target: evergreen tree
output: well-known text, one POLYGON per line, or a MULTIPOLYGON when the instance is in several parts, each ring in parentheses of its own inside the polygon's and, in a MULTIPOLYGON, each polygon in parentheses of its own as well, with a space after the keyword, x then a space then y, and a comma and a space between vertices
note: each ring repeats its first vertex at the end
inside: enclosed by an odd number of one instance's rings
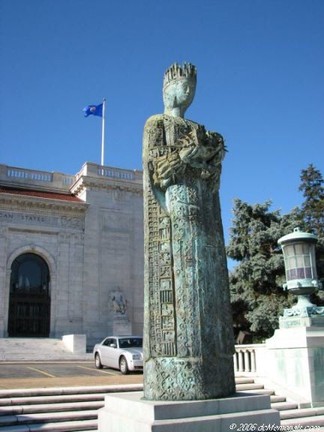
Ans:
POLYGON ((311 163, 307 168, 301 171, 300 179, 301 183, 298 190, 303 191, 304 201, 301 207, 301 215, 308 228, 317 235, 319 239, 324 239, 324 181, 321 172, 315 168, 311 163))
POLYGON ((299 214, 297 210, 293 210, 289 215, 281 216, 279 211, 270 211, 271 201, 261 204, 251 205, 236 198, 233 211, 234 215, 229 245, 227 247, 227 256, 240 263, 230 273, 230 285, 234 324, 237 331, 241 330, 250 331, 254 336, 254 341, 272 336, 275 328, 278 328, 278 318, 285 307, 289 307, 292 303, 292 296, 288 293, 283 291, 282 286, 285 281, 285 275, 283 257, 277 242, 280 237, 293 231, 295 227, 299 225, 299 214))
MULTIPOLYGON (((272 336, 278 325, 279 317, 282 313, 284 308, 290 308, 296 301, 296 297, 283 290, 282 286, 285 281, 285 274, 283 256, 277 242, 279 238, 292 232, 298 226, 302 231, 311 232, 317 235, 318 241, 316 253, 318 276, 324 283, 324 190, 322 173, 311 164, 307 169, 301 171, 299 190, 303 192, 304 200, 300 208, 296 208, 286 215, 281 216, 279 211, 270 211, 271 201, 260 204, 251 205, 238 199, 234 200, 233 217, 230 240, 227 250, 227 256, 239 263, 230 273, 230 285, 234 324, 237 331, 242 330, 248 331, 253 334, 255 342, 272 336)), ((324 291, 313 294, 311 301, 319 305, 324 305, 324 291)))
MULTIPOLYGON (((312 165, 311 163, 307 168, 301 171, 300 179, 301 183, 298 189, 303 193, 304 201, 301 206, 300 215, 304 222, 306 228, 305 230, 313 233, 317 236, 318 240, 316 251, 318 278, 322 280, 322 284, 324 285, 324 181, 321 172, 312 165)), ((324 294, 323 291, 313 295, 312 301, 319 305, 324 305, 324 294)))

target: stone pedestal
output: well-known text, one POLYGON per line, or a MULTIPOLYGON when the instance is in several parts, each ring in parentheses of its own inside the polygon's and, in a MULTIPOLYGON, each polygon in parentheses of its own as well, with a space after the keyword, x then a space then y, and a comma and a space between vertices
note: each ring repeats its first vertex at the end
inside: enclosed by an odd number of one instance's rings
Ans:
POLYGON ((265 395, 253 395, 245 393, 237 393, 228 398, 193 401, 152 401, 142 400, 143 392, 132 392, 130 393, 118 393, 105 396, 105 407, 99 410, 98 432, 105 432, 195 432, 221 432, 238 429, 241 424, 252 425, 257 430, 261 427, 269 427, 263 430, 273 430, 274 426, 280 426, 279 412, 270 408, 270 397, 265 395))
POLYGON ((113 318, 112 325, 112 334, 115 335, 131 335, 132 333, 132 327, 130 322, 126 316, 116 316, 113 318))
POLYGON ((302 318, 290 317, 292 318, 281 319, 280 324, 281 328, 275 332, 274 336, 266 341, 267 353, 268 377, 273 383, 278 385, 284 390, 286 395, 297 401, 301 407, 314 406, 320 406, 324 405, 324 327, 323 318, 317 317, 312 323, 312 318, 302 318))

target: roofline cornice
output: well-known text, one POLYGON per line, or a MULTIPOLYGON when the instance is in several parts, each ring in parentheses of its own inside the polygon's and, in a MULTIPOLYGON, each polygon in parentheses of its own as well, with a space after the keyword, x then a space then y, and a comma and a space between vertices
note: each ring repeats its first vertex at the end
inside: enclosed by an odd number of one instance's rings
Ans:
POLYGON ((124 180, 109 178, 105 177, 101 178, 89 176, 81 175, 78 179, 73 185, 70 189, 70 192, 74 194, 75 196, 79 196, 84 190, 120 190, 133 193, 139 194, 143 194, 143 184, 141 183, 124 180))
POLYGON ((89 205, 82 202, 77 202, 65 201, 57 199, 51 199, 47 198, 26 196, 14 194, 6 193, 2 193, 0 196, 0 205, 13 206, 25 208, 32 209, 53 210, 74 212, 80 213, 84 213, 89 205))

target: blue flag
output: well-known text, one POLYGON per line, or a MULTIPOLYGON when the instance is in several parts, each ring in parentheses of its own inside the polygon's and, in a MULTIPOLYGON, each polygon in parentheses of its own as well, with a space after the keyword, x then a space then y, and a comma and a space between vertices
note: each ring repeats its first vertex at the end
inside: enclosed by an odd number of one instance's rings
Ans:
POLYGON ((86 106, 83 110, 85 118, 86 117, 90 116, 88 115, 93 115, 102 117, 103 115, 103 104, 99 104, 101 105, 90 105, 86 106))

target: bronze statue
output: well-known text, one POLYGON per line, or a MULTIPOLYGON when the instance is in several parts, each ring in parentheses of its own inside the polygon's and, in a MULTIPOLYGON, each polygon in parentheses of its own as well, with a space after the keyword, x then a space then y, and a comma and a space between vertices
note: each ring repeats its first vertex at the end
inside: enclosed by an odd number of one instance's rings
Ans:
POLYGON ((143 144, 145 249, 145 300, 144 333, 144 398, 151 400, 195 400, 222 397, 235 393, 235 387, 233 363, 234 345, 228 283, 228 277, 218 192, 221 172, 221 163, 225 154, 224 140, 219 133, 207 131, 204 126, 184 118, 185 112, 193 100, 196 86, 196 67, 190 64, 174 64, 165 72, 163 90, 165 113, 150 117, 145 124, 143 144))

